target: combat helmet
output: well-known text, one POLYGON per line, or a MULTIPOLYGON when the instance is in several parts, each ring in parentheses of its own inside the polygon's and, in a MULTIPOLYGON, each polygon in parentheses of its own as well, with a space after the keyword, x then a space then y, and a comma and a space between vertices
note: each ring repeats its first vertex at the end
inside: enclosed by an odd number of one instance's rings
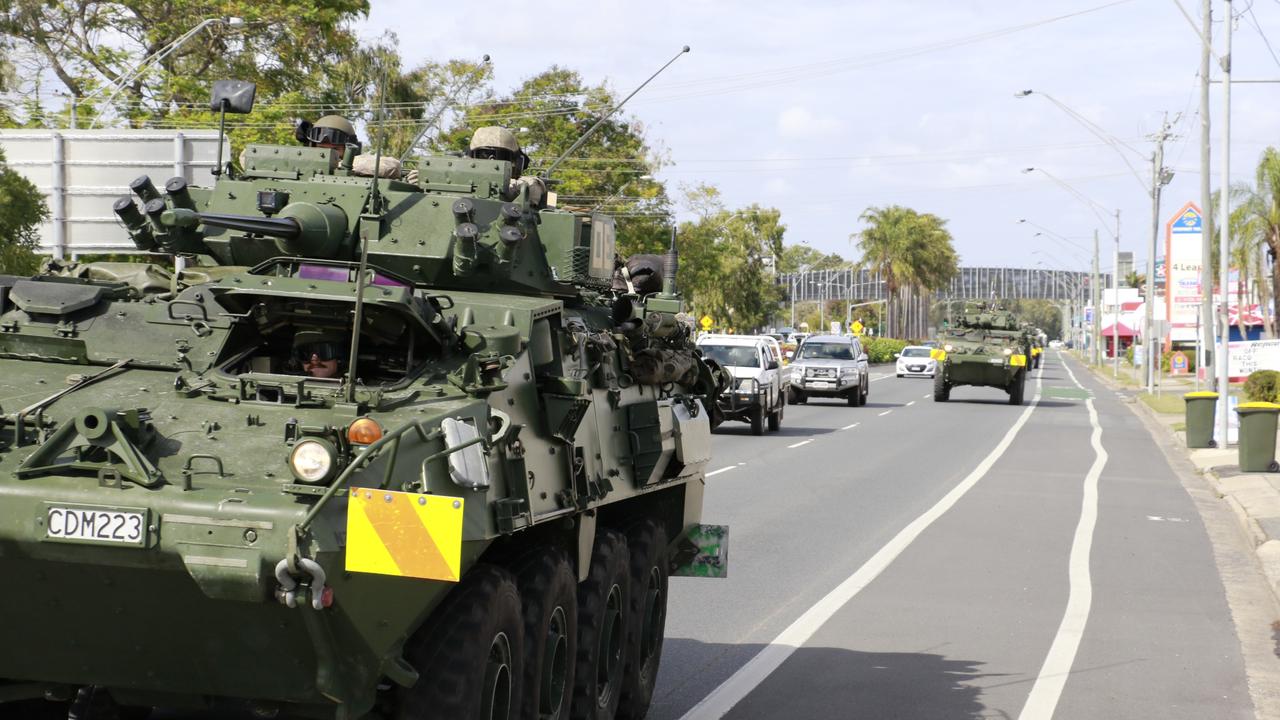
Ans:
POLYGON ((528 156, 524 154, 516 137, 509 129, 499 126, 487 126, 476 129, 471 139, 467 155, 473 158, 505 160, 513 163, 513 176, 518 177, 527 166, 528 156))
POLYGON ((350 121, 340 115, 332 114, 322 117, 314 123, 304 121, 299 124, 296 134, 299 140, 313 146, 329 146, 342 148, 348 145, 360 145, 354 127, 350 121))

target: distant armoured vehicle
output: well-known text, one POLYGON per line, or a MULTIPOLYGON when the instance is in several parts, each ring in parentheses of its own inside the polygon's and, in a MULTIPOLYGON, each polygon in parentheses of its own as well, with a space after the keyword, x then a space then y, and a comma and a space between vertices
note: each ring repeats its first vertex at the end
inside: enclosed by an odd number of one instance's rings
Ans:
MULTIPOLYGON (((694 349, 675 286, 676 252, 616 265, 612 219, 552 208, 544 181, 521 176, 525 158, 508 131, 489 128, 468 157, 429 157, 419 163, 416 181, 355 175, 356 148, 249 145, 243 168, 199 189, 176 177, 159 190, 144 176, 114 208, 141 251, 189 257, 197 263, 175 274, 146 262, 72 265, 31 278, 0 276, 0 616, 0 716, 114 717, 117 710, 158 706, 248 710, 258 717, 389 718, 640 718, 647 712, 662 650, 669 574, 721 576, 726 572, 727 529, 701 524, 703 481, 723 376, 694 349)), ((248 111, 235 88, 220 84, 214 98, 224 110, 248 111)))
POLYGON ((998 387, 1009 393, 1009 403, 1015 405, 1023 404, 1026 377, 1031 350, 1030 334, 1022 328, 1013 313, 994 304, 968 303, 962 315, 941 334, 942 347, 933 352, 938 365, 934 378, 934 400, 940 402, 949 400, 952 387, 965 385, 998 387))

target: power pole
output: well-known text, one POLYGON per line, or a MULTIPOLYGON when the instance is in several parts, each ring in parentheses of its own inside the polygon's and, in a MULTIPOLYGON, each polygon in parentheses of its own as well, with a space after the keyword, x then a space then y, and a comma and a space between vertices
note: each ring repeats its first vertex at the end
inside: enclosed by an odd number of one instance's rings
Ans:
POLYGON ((1223 97, 1222 112, 1222 143, 1220 152, 1222 157, 1220 188, 1220 215, 1219 282, 1221 289, 1220 315, 1215 323, 1220 335, 1216 349, 1217 359, 1219 401, 1217 411, 1221 441, 1220 448, 1228 446, 1229 378, 1228 340, 1229 334, 1228 280, 1231 248, 1229 226, 1230 202, 1230 110, 1232 25, 1233 21, 1231 0, 1225 0, 1227 9, 1224 18, 1224 51, 1221 58, 1223 97))
POLYGON ((1101 364, 1101 340, 1100 331, 1101 327, 1100 310, 1101 291, 1099 273, 1099 249, 1098 232, 1095 227, 1093 236, 1094 242, 1094 248, 1092 266, 1091 299, 1093 312, 1092 323, 1092 333, 1091 344, 1093 349, 1092 356, 1093 363, 1095 367, 1101 364))
MULTIPOLYGON (((1149 248, 1150 270, 1148 274, 1145 319, 1147 337, 1143 339, 1147 353, 1146 363, 1146 384, 1148 393, 1154 393, 1155 370, 1159 361, 1154 329, 1154 317, 1156 260, 1158 249, 1160 218, 1160 199, 1162 187, 1171 179, 1172 174, 1167 172, 1163 166, 1164 152, 1163 143, 1170 138, 1170 126, 1166 113, 1161 129, 1153 138, 1157 145, 1152 157, 1152 228, 1151 243, 1149 248)), ((1169 270, 1166 266, 1166 279, 1169 270)))
POLYGON ((1211 0, 1202 0, 1202 40, 1200 74, 1200 187, 1202 233, 1201 302, 1199 329, 1199 345, 1200 355, 1197 359, 1197 378, 1200 372, 1199 368, 1204 368, 1206 382, 1212 384, 1214 376, 1213 365, 1219 359, 1208 349, 1214 338, 1214 326, 1210 321, 1213 316, 1213 298, 1212 237, 1208 231, 1209 225, 1205 217, 1210 211, 1211 194, 1210 183, 1210 57, 1212 52, 1211 39, 1211 0))
POLYGON ((1115 214, 1116 223, 1112 286, 1114 295, 1112 300, 1115 305, 1112 328, 1113 376, 1118 378, 1119 357, 1118 334, 1119 317, 1120 313, 1119 286, 1120 210, 1116 209, 1115 214))

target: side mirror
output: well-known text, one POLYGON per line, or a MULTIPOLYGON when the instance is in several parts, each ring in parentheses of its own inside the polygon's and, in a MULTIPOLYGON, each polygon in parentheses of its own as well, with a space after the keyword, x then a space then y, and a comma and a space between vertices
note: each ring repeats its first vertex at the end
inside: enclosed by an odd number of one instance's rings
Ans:
POLYGON ((794 358, 795 353, 794 352, 789 350, 790 351, 786 351, 784 355, 786 359, 790 360, 794 358))
POLYGON ((214 82, 210 106, 211 110, 237 114, 246 114, 250 113, 254 104, 256 92, 256 86, 253 82, 238 80, 220 80, 214 82))
POLYGON ((893 356, 896 359, 900 357, 900 353, 894 353, 893 356))
POLYGON ((775 370, 779 369, 779 365, 778 361, 774 360, 770 360, 767 365, 765 369, 771 370, 775 370))
POLYGON ((861 353, 858 357, 858 361, 861 362, 867 362, 868 360, 868 355, 864 352, 865 353, 861 353))

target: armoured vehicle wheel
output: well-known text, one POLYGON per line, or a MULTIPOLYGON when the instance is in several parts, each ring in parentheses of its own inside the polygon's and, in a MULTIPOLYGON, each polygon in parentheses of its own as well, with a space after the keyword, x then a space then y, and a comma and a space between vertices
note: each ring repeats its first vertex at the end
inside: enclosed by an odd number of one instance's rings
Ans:
POLYGON ((572 699, 577 641, 577 579, 565 553, 560 549, 545 548, 536 551, 522 560, 518 574, 518 584, 523 607, 525 648, 525 667, 520 717, 553 720, 563 720, 568 717, 572 699))
POLYGON ((1025 385, 1025 371, 1019 371, 1012 384, 1010 389, 1009 404, 1014 405, 1023 405, 1025 385))
POLYGON ((750 413, 750 419, 751 431, 753 435, 758 436, 762 435, 764 431, 764 412, 762 406, 755 406, 750 413))
POLYGON ((578 647, 571 719, 576 720, 611 720, 615 717, 621 696, 629 620, 630 561, 626 542, 617 531, 602 529, 597 534, 587 579, 578 585, 578 647))
POLYGON ((945 380, 944 374, 940 372, 936 372, 933 379, 933 398, 935 402, 944 402, 949 400, 950 387, 945 380))
POLYGON ((645 520, 631 527, 627 534, 631 563, 631 629, 627 650, 627 664, 617 716, 621 720, 643 720, 649 708, 657 678, 664 637, 668 580, 668 571, 666 559, 667 536, 661 525, 651 520, 645 520))
POLYGON ((402 692, 396 717, 406 720, 431 717, 476 718, 491 720, 514 719, 518 715, 523 672, 523 622, 517 582, 508 571, 491 565, 478 565, 466 574, 424 626, 433 630, 412 641, 409 658, 421 677, 414 686, 402 692))

